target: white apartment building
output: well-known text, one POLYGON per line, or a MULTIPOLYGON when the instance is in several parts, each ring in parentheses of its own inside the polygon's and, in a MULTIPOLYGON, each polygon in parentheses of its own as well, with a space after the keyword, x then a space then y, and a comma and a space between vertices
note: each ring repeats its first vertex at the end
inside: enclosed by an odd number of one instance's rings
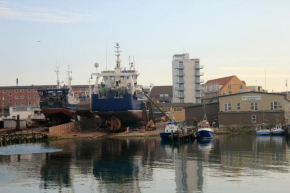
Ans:
POLYGON ((176 54, 173 56, 172 65, 173 94, 172 101, 174 103, 201 103, 201 88, 200 84, 204 81, 200 79, 201 75, 202 77, 204 73, 199 71, 204 67, 200 64, 200 59, 191 59, 190 60, 188 52, 183 54, 176 54))

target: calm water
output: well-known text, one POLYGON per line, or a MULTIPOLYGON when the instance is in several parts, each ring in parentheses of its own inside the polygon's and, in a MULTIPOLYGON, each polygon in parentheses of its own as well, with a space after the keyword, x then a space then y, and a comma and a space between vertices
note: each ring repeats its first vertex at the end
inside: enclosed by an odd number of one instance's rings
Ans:
POLYGON ((0 148, 0 192, 6 193, 13 192, 31 193, 36 192, 167 192, 256 192, 285 192, 290 190, 290 170, 289 165, 290 158, 289 141, 282 137, 235 136, 218 136, 214 140, 204 141, 195 141, 184 144, 163 144, 159 138, 135 139, 97 139, 93 140, 85 139, 54 141, 36 144, 14 145, 0 148))

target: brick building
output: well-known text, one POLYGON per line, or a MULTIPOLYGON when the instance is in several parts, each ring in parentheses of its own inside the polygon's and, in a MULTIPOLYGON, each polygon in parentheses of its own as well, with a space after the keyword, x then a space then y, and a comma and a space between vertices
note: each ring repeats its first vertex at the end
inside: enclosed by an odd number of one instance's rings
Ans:
MULTIPOLYGON (((7 109, 11 106, 39 106, 39 104, 40 98, 38 93, 38 89, 52 88, 56 88, 56 85, 33 85, 29 86, 4 86, 0 87, 0 109, 5 108, 3 109, 7 109)), ((89 86, 87 85, 73 85, 72 88, 75 94, 80 95, 78 96, 84 95, 88 95, 89 91, 89 86)))

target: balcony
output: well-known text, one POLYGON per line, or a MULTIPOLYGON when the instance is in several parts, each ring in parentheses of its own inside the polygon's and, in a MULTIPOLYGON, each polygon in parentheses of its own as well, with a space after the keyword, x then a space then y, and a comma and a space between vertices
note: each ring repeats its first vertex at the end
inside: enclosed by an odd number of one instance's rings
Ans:
POLYGON ((196 91, 200 91, 201 90, 201 86, 200 85, 196 85, 195 89, 196 91))
POLYGON ((205 81, 202 79, 198 80, 195 80, 195 83, 198 84, 203 83, 205 81))
POLYGON ((195 69, 203 69, 204 67, 204 66, 199 64, 195 64, 195 69))
POLYGON ((178 84, 184 84, 184 81, 182 80, 176 80, 175 83, 178 84))
POLYGON ((183 77, 184 75, 183 71, 182 73, 175 73, 175 76, 183 77))
POLYGON ((175 69, 184 69, 183 63, 182 65, 177 65, 176 64, 175 69))
POLYGON ((195 76, 204 76, 204 72, 197 72, 199 73, 195 73, 195 76))
POLYGON ((175 91, 184 91, 184 87, 175 87, 175 91))
POLYGON ((185 95, 183 94, 178 94, 176 97, 176 98, 183 99, 185 98, 185 95))

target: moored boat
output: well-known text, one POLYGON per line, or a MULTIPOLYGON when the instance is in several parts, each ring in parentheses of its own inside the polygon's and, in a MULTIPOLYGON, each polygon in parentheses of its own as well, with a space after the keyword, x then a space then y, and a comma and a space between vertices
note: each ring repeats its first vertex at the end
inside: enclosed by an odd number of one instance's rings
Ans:
POLYGON ((259 135, 270 135, 271 133, 269 127, 268 128, 267 124, 263 123, 261 125, 256 128, 256 134, 259 135))
POLYGON ((185 124, 181 122, 170 122, 166 123, 165 127, 164 132, 160 133, 160 136, 162 140, 171 140, 173 136, 173 140, 177 140, 178 136, 178 132, 180 132, 182 134, 186 134, 187 132, 187 128, 186 124, 185 124))
POLYGON ((282 125, 281 124, 277 124, 275 127, 271 128, 270 132, 272 136, 273 135, 283 135, 284 134, 284 130, 282 129, 282 125))
MULTIPOLYGON (((106 70, 91 74, 97 76, 96 81, 94 89, 91 100, 91 110, 97 114, 101 119, 106 121, 107 128, 108 128, 112 131, 118 131, 122 130, 122 126, 130 126, 135 125, 143 121, 144 111, 147 113, 148 107, 148 100, 144 94, 142 86, 137 84, 137 80, 139 73, 135 70, 134 63, 130 63, 129 69, 124 68, 121 66, 120 53, 119 49, 120 47, 117 42, 116 47, 116 57, 117 55, 116 64, 114 70, 106 70)), ((99 64, 96 63, 95 66, 98 71, 99 64)))
POLYGON ((197 132, 196 137, 200 139, 208 139, 213 138, 214 134, 214 132, 206 118, 206 116, 204 116, 204 119, 199 123, 197 132))
POLYGON ((58 67, 56 71, 57 75, 57 88, 50 88, 37 90, 40 96, 40 103, 41 113, 43 113, 45 117, 47 125, 57 125, 70 122, 72 118, 76 117, 75 116, 75 112, 80 101, 80 97, 72 91, 71 82, 72 78, 70 75, 71 72, 68 68, 68 85, 66 86, 61 87, 59 83, 58 74, 59 72, 58 67))

